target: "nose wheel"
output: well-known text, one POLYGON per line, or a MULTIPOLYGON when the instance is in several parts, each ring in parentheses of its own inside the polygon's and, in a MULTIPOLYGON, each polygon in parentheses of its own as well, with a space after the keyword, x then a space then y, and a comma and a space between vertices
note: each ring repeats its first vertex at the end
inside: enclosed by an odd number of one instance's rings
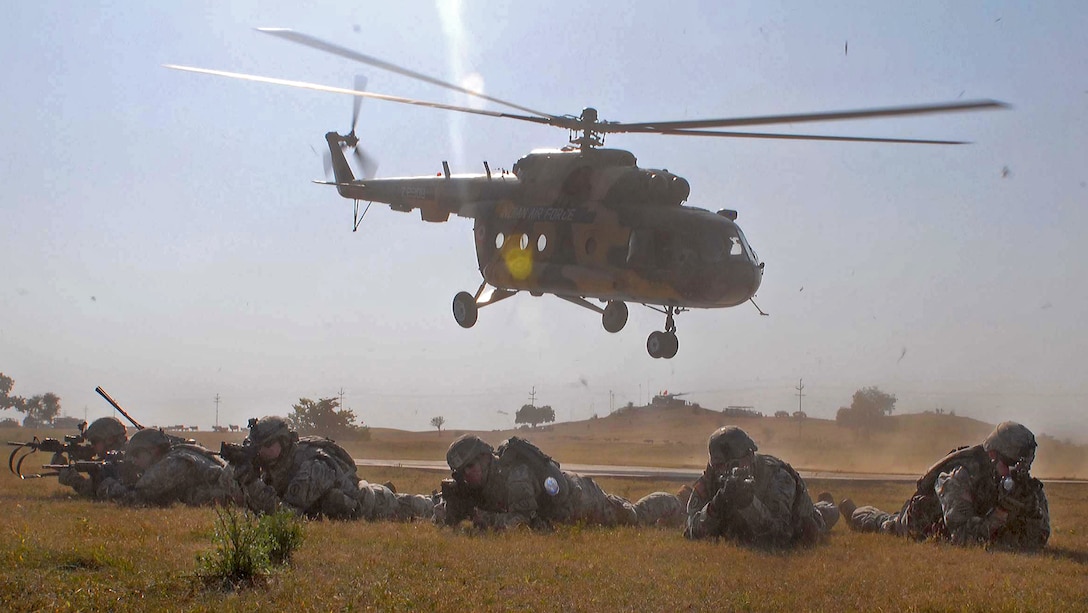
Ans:
POLYGON ((452 310, 455 320, 462 328, 472 328, 477 321, 479 309, 497 302, 516 294, 517 290, 509 290, 497 288, 492 288, 489 294, 485 296, 485 290, 487 286, 486 281, 480 285, 475 294, 464 291, 457 293, 453 299, 452 310))
POLYGON ((674 319, 674 315, 680 311, 675 307, 670 306, 665 309, 666 316, 665 331, 653 331, 648 337, 646 345, 648 354, 653 358, 657 359, 659 358, 670 359, 675 356, 678 350, 678 341, 674 319))

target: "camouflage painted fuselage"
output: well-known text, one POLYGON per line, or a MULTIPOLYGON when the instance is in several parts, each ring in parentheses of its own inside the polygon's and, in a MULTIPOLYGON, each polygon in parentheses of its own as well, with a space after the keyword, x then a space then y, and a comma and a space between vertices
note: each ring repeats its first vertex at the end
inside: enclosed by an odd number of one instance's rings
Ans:
POLYGON ((419 209, 424 221, 445 222, 451 213, 475 219, 474 235, 479 268, 486 282, 497 288, 669 306, 706 308, 734 306, 749 300, 759 288, 763 268, 737 224, 725 214, 682 205, 691 190, 686 180, 666 171, 637 168, 635 157, 627 151, 607 149, 532 152, 514 164, 513 172, 462 175, 356 180, 334 159, 339 194, 347 198, 385 203, 398 212, 419 209))

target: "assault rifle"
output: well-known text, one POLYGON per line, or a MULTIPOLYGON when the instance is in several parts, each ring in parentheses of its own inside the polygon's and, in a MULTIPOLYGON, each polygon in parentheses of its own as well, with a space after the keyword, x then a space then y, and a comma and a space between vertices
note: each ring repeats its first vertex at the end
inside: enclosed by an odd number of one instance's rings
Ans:
POLYGON ((73 461, 86 461, 94 457, 95 453, 94 447, 85 442, 83 432, 86 426, 86 422, 82 422, 78 435, 65 435, 61 441, 55 438, 39 439, 35 436, 31 442, 23 442, 9 441, 7 445, 16 447, 9 456, 9 470, 23 479, 39 477, 43 475, 22 475, 21 468, 23 461, 30 455, 38 451, 42 451, 55 454, 63 454, 73 461))
POLYGON ((236 466, 243 466, 256 464, 257 456, 257 448, 249 444, 245 444, 231 443, 225 441, 221 443, 221 448, 219 454, 225 461, 236 466))
POLYGON ((719 516, 723 513, 730 513, 751 503, 754 492, 754 478, 749 470, 741 467, 734 467, 718 476, 718 488, 709 502, 710 511, 714 514, 719 516))
POLYGON ((1022 457, 1013 465, 1009 467, 1009 475, 1001 480, 1001 486, 1004 496, 1011 496, 1020 499, 1029 499, 1039 489, 1039 485, 1036 480, 1030 476, 1030 472, 1031 459, 1022 457))
POLYGON ((463 520, 472 518, 475 510, 482 502, 479 491, 470 488, 462 482, 454 479, 442 479, 441 484, 441 496, 446 505, 445 524, 452 526, 459 524, 463 520))
POLYGON ((233 467, 234 477, 237 482, 243 485, 250 483, 260 476, 260 468, 258 464, 258 448, 247 441, 241 444, 222 441, 219 456, 233 467))
POLYGON ((739 467, 735 467, 719 476, 719 489, 726 487, 727 483, 733 482, 744 488, 750 488, 754 487, 754 479, 750 470, 739 467))
POLYGON ((78 460, 63 464, 47 464, 42 467, 56 472, 46 473, 40 476, 56 476, 60 470, 71 469, 99 478, 111 477, 120 479, 126 482, 131 482, 135 480, 135 466, 130 462, 125 461, 123 451, 109 451, 104 460, 78 460))

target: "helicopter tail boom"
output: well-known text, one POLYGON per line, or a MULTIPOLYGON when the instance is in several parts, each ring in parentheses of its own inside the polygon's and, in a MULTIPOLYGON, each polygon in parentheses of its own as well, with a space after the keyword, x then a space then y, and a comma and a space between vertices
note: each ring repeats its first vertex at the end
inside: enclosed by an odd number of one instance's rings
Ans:
POLYGON ((342 136, 335 132, 329 132, 325 136, 330 151, 333 174, 340 195, 347 198, 351 197, 347 185, 355 181, 354 173, 348 163, 342 147, 344 141, 342 136))

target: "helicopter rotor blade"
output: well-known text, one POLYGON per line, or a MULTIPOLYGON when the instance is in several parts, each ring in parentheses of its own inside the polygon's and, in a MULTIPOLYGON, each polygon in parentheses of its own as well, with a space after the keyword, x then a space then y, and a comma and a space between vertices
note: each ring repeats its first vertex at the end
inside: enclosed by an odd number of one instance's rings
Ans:
POLYGON ((373 179, 376 175, 378 164, 375 158, 371 155, 365 152, 361 146, 357 145, 354 148, 354 156, 358 165, 362 172, 362 179, 373 179))
POLYGON ((333 168, 331 156, 331 152, 326 150, 322 154, 322 158, 324 174, 327 180, 332 181, 334 176, 333 172, 333 168))
POLYGON ((682 130, 705 128, 728 127, 842 120, 915 115, 952 112, 1010 108, 1008 104, 993 100, 976 100, 951 103, 838 111, 800 114, 700 120, 632 123, 616 122, 602 123, 594 129, 600 132, 616 133, 627 132, 661 133, 682 130))
MULTIPOLYGON (((363 98, 357 96, 353 98, 353 110, 351 126, 351 132, 354 133, 357 123, 363 98)), ((354 91, 366 91, 367 78, 362 75, 356 75, 354 85, 354 91)))
POLYGON ((560 117, 536 117, 457 106, 369 92, 364 92, 312 83, 201 68, 169 64, 163 64, 164 67, 176 70, 271 84, 325 92, 343 94, 392 102, 493 117, 508 118, 544 125, 567 125, 558 123, 559 120, 575 121, 560 117))
POLYGON ((322 162, 324 173, 326 180, 333 181, 331 153, 326 149, 319 153, 317 149, 312 144, 310 147, 314 154, 322 159, 322 162))
POLYGON ((931 144, 950 145, 971 144, 967 141, 932 140, 871 137, 861 137, 818 135, 799 135, 770 133, 724 132, 705 130, 669 130, 671 131, 649 132, 653 134, 670 135, 745 138, 793 140, 856 142, 896 143, 905 144, 931 144))
POLYGON ((279 28, 256 28, 257 31, 268 34, 362 63, 373 66, 452 90, 545 118, 550 118, 554 115, 538 111, 440 80, 346 48, 291 29, 279 28))

